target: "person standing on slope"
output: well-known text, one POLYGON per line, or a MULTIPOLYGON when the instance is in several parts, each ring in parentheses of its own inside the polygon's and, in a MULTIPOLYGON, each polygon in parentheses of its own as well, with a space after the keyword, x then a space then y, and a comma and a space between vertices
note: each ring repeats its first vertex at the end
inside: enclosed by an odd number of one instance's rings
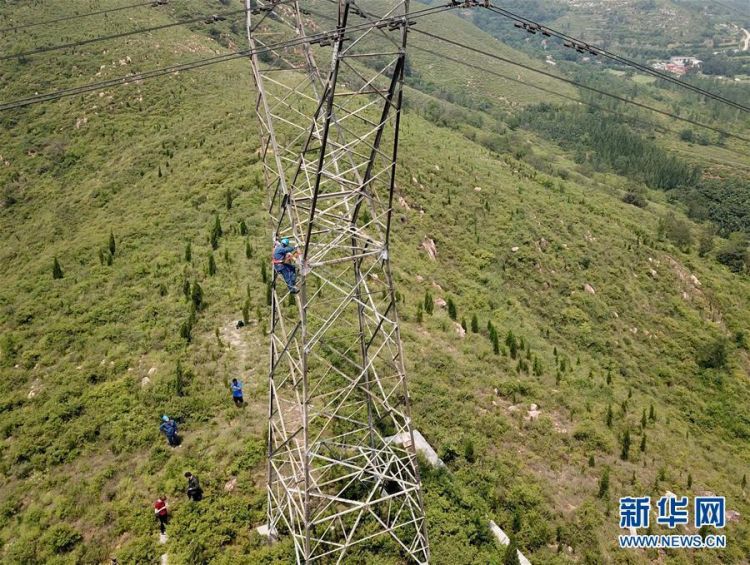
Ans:
POLYGON ((164 433, 170 446, 174 447, 178 445, 177 430, 177 425, 175 421, 166 415, 162 415, 162 423, 159 428, 162 433, 164 433))
POLYGON ((202 498, 202 490, 199 483, 198 478, 190 472, 186 472, 184 475, 188 482, 187 495, 190 500, 196 501, 200 501, 202 498))
POLYGON ((166 500, 166 496, 160 496, 154 504, 154 510, 155 516, 159 522, 160 532, 163 536, 166 532, 166 525, 168 518, 168 509, 166 500))
POLYGON ((233 378, 230 386, 232 394, 232 397, 236 406, 240 407, 243 403, 244 399, 243 398, 242 383, 235 378, 233 378))
POLYGON ((296 287, 296 268, 294 264, 294 253, 298 248, 291 245, 289 238, 282 238, 275 247, 273 252, 272 261, 274 270, 282 276, 289 290, 293 294, 300 292, 296 287))

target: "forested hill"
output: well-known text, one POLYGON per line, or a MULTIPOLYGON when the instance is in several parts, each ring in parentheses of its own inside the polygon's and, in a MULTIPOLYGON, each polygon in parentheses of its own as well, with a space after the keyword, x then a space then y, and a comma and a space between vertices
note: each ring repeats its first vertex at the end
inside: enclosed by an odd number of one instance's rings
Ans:
MULTIPOLYGON (((492 519, 510 534, 532 563, 745 563, 750 552, 748 491, 750 282, 747 275, 747 143, 595 98, 587 91, 497 60, 484 60, 413 34, 410 53, 391 250, 414 425, 437 450, 446 468, 420 467, 434 564, 502 563, 506 553, 487 528, 492 519), (651 495, 653 501, 668 491, 691 497, 709 492, 728 497, 727 549, 659 552, 617 550, 619 496, 651 495), (445 56, 479 65, 467 68, 445 56)), ((0 560, 4 563, 156 563, 164 552, 172 563, 290 563, 295 558, 289 536, 270 546, 253 529, 265 521, 269 246, 250 63, 237 60, 0 113, 0 560), (161 546, 152 503, 164 494, 170 505, 169 541, 161 546), (158 430, 163 413, 177 419, 183 444, 172 450, 158 430), (201 478, 204 500, 193 505, 185 498, 185 470, 201 478), (245 381, 245 408, 232 404, 228 382, 235 376, 245 381)), ((209 26, 203 20, 115 40, 0 60, 2 102, 244 48, 243 23, 229 18, 209 26)), ((0 51, 11 54, 243 7, 239 0, 191 1, 126 10, 3 33, 0 51)), ((625 96, 748 137, 747 119, 633 72, 557 65, 556 73, 618 91, 625 96)), ((530 49, 521 51, 494 38, 463 17, 446 13, 418 26, 534 68, 553 68, 530 49)), ((0 25, 5 28, 124 5, 113 0, 3 4, 0 25)), ((378 541, 360 546, 348 557, 351 563, 402 564, 398 551, 378 541)), ((674 533, 652 521, 652 533, 674 533)))

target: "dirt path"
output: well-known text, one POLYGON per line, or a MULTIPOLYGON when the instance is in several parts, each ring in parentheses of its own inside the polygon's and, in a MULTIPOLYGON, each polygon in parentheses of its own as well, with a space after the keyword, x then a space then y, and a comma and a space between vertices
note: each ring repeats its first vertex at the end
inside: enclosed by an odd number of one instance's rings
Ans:
POLYGON ((241 328, 236 327, 237 320, 231 319, 220 328, 219 334, 223 343, 229 346, 229 349, 233 352, 237 359, 238 368, 243 374, 248 368, 248 351, 249 347, 247 341, 248 337, 247 333, 251 330, 248 326, 241 328))
POLYGON ((745 36, 743 40, 741 40, 741 49, 742 51, 746 51, 750 50, 750 32, 746 29, 742 28, 742 32, 746 35, 745 36))

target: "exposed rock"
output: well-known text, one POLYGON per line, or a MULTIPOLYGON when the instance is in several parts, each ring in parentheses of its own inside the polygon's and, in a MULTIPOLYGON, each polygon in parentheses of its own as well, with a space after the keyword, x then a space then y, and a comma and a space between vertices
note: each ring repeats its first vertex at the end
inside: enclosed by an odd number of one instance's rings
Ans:
POLYGON ((433 281, 432 283, 432 287, 441 292, 443 291, 442 287, 437 283, 433 281))
POLYGON ((653 269, 649 269, 649 273, 652 278, 656 279, 657 277, 657 272, 653 269))
POLYGON ((224 485, 224 490, 227 492, 232 492, 236 486, 237 482, 237 477, 233 478, 224 485))
POLYGON ((437 164, 435 165, 434 166, 435 171, 438 171, 439 173, 440 169, 440 168, 437 164))
POLYGON ((39 379, 35 379, 32 383, 27 398, 31 399, 41 392, 42 387, 42 383, 39 379))
POLYGON ((151 377, 155 375, 157 371, 156 367, 151 367, 147 373, 149 377, 151 377))
MULTIPOLYGON (((510 541, 508 537, 502 529, 492 520, 490 520, 489 525, 491 531, 493 535, 498 543, 505 546, 509 545, 510 541)), ((531 565, 530 561, 517 549, 517 554, 518 560, 521 565, 531 565)))
POLYGON ((413 175, 411 179, 413 184, 418 184, 418 179, 415 177, 413 175))
POLYGON ((519 247, 517 246, 513 246, 511 249, 512 252, 514 253, 518 251, 519 249, 519 247))
POLYGON ((541 411, 539 410, 537 405, 535 404, 531 404, 529 410, 525 419, 528 421, 532 421, 536 420, 539 416, 541 411))
POLYGON ((399 205, 403 208, 407 210, 411 210, 411 209, 406 200, 401 196, 399 196, 399 205))
POLYGON ((479 192, 481 192, 482 188, 478 186, 476 186, 475 188, 474 186, 474 191, 479 192))
POLYGON ((424 277, 423 277, 420 275, 416 275, 415 279, 418 283, 422 283, 424 281, 424 277))
POLYGON ((546 238, 541 238, 538 243, 540 250, 544 251, 548 248, 549 244, 548 240, 544 239, 546 238))
POLYGON ((454 327, 457 334, 460 338, 464 338, 466 334, 466 332, 459 322, 454 322, 454 327))
POLYGON ((740 512, 739 512, 735 510, 727 510, 726 513, 726 520, 729 522, 735 522, 739 521, 741 516, 740 512))
POLYGON ((151 380, 148 376, 146 376, 141 379, 141 386, 142 388, 145 387, 150 384, 151 380))
MULTIPOLYGON (((432 447, 417 429, 413 427, 412 432, 414 443, 414 447, 416 451, 424 456, 433 467, 444 467, 445 465, 432 447)), ((392 443, 408 448, 412 446, 411 442, 412 438, 407 432, 385 438, 386 443, 392 443)))
POLYGON ((613 314, 616 319, 619 319, 619 315, 618 312, 614 311, 613 314))
POLYGON ((422 243, 422 246, 428 254, 433 261, 436 260, 437 251, 435 243, 433 239, 425 237, 422 243))
POLYGON ((634 335, 638 333, 638 328, 636 327, 631 327, 630 330, 630 332, 634 334, 634 335))
POLYGON ((446 301, 443 298, 439 297, 434 301, 437 306, 441 308, 445 308, 447 305, 446 301))
POLYGON ((595 295, 596 293, 595 289, 590 284, 586 283, 583 286, 584 291, 590 294, 595 295))
POLYGON ((690 276, 690 280, 695 287, 701 287, 701 284, 699 280, 695 275, 691 274, 690 276))

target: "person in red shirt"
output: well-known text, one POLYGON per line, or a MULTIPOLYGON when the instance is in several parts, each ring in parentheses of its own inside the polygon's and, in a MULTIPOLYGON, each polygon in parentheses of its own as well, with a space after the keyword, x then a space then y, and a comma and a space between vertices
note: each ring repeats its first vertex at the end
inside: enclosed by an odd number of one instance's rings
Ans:
POLYGON ((154 510, 156 518, 159 522, 160 530, 161 534, 165 534, 165 529, 167 521, 168 515, 168 509, 166 500, 166 496, 160 496, 154 504, 154 510))

